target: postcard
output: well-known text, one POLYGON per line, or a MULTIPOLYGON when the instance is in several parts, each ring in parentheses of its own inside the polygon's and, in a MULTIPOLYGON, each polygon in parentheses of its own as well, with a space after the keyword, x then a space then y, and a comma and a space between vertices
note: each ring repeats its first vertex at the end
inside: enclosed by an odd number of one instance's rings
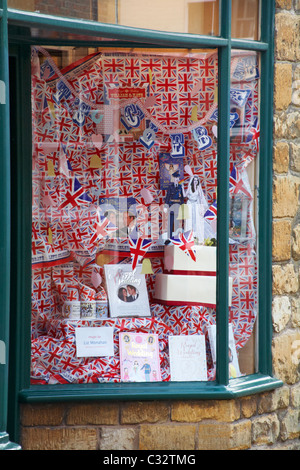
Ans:
POLYGON ((110 327, 75 327, 76 351, 77 357, 95 357, 114 356, 114 349, 113 336, 114 328, 110 327))

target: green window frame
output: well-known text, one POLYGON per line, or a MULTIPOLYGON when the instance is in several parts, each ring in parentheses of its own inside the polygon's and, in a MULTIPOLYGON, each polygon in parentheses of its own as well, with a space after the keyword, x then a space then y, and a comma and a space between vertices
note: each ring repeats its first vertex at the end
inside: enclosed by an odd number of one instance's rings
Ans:
POLYGON ((261 4, 261 41, 235 39, 231 38, 231 0, 222 0, 220 16, 220 36, 215 37, 152 31, 26 12, 6 8, 6 0, 0 1, 1 71, 0 79, 6 86, 5 104, 1 104, 1 156, 0 213, 1 217, 0 242, 2 257, 0 267, 0 325, 0 338, 6 346, 6 362, 0 365, 0 384, 7 384, 9 375, 9 390, 4 388, 1 401, 0 415, 4 421, 0 425, 0 432, 7 427, 6 418, 8 414, 11 433, 15 433, 18 426, 18 403, 26 403, 79 400, 231 399, 273 389, 283 384, 272 376, 272 356, 271 352, 272 330, 271 312, 272 296, 272 263, 271 240, 272 198, 273 51, 274 14, 275 10, 274 0, 264 0, 261 4), (54 385, 30 385, 30 321, 31 301, 30 296, 31 262, 31 156, 30 97, 30 45, 100 45, 99 37, 115 40, 113 46, 128 45, 133 42, 141 47, 152 45, 156 47, 218 48, 218 72, 223 84, 218 91, 219 115, 218 122, 228 123, 218 127, 218 213, 223 215, 218 217, 217 284, 217 373, 215 382, 196 382, 180 383, 168 382, 150 383, 54 385), (228 117, 230 108, 229 98, 231 49, 258 51, 261 57, 260 151, 259 184, 259 265, 258 372, 229 382, 228 371, 228 291, 229 197, 228 193, 230 140, 228 117), (60 32, 61 39, 31 37, 30 28, 60 32), (9 78, 17 92, 9 101, 9 78), (12 73, 9 77, 9 53, 12 73), (11 187, 18 188, 11 196, 11 187), (85 36, 84 40, 76 38, 76 35, 85 36), (68 34, 74 35, 74 39, 68 39, 68 34), (12 155, 15 164, 9 163, 12 155), (10 138, 10 130, 13 126, 13 134, 10 138))

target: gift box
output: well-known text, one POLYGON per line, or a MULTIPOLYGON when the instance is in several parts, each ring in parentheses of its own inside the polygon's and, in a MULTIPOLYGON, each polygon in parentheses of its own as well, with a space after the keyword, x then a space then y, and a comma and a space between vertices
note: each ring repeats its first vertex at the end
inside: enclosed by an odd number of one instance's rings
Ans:
MULTIPOLYGON (((158 302, 167 305, 201 305, 209 307, 216 307, 216 276, 177 275, 160 273, 156 277, 154 298, 158 302)), ((232 296, 232 278, 229 278, 229 306, 231 306, 232 296)))
POLYGON ((165 272, 169 272, 171 274, 188 274, 188 273, 200 275, 216 275, 216 247, 200 245, 194 245, 192 248, 195 254, 195 260, 178 247, 172 244, 170 244, 165 246, 164 253, 164 260, 165 272))

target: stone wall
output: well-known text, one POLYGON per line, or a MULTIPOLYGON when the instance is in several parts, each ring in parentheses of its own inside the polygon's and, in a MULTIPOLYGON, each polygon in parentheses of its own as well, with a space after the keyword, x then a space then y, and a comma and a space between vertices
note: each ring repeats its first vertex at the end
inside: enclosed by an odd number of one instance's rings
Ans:
POLYGON ((113 402, 73 403, 21 405, 21 443, 24 449, 63 449, 144 450, 267 449, 300 450, 300 294, 299 290, 300 238, 300 218, 299 195, 300 171, 300 16, 300 0, 277 0, 275 50, 274 115, 273 259, 273 355, 274 375, 284 382, 284 386, 274 391, 234 400, 216 401, 212 400, 184 401, 113 402))
MULTIPOLYGON (((300 33, 300 0, 277 0, 278 7, 275 24, 275 61, 274 94, 274 149, 273 224, 273 327, 274 331, 273 344, 273 362, 275 375, 289 385, 291 392, 299 387, 300 369, 300 288, 299 266, 300 262, 300 220, 299 197, 300 171, 300 33)), ((296 421, 296 409, 294 418, 296 421)))

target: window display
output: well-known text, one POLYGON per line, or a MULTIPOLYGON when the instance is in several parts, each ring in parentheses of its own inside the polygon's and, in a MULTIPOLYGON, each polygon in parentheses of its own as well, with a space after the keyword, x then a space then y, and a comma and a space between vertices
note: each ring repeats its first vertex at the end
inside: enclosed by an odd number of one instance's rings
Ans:
MULTIPOLYGON (((32 344, 31 383, 36 384, 193 380, 184 370, 189 358, 195 372, 195 380, 215 380, 215 358, 212 329, 216 323, 217 177, 218 61, 217 51, 127 50, 101 50, 88 54, 78 61, 58 67, 54 51, 34 46, 32 53, 33 188, 32 211, 32 344)), ((230 198, 229 295, 232 366, 231 378, 241 374, 237 361, 239 353, 252 335, 257 314, 257 264, 253 206, 253 168, 259 149, 258 93, 259 85, 258 55, 251 52, 233 52, 231 65, 230 120, 231 137, 229 194, 230 198)))

